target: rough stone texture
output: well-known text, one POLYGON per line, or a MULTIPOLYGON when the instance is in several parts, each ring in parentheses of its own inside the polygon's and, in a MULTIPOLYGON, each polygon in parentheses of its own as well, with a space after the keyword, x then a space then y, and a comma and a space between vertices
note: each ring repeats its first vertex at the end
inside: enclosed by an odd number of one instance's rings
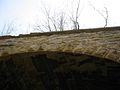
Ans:
POLYGON ((0 37, 0 90, 119 90, 120 88, 120 31, 120 27, 116 27, 112 28, 106 28, 86 30, 70 31, 61 32, 41 33, 34 33, 29 35, 11 36, 6 36, 0 37))
POLYGON ((8 36, 0 37, 0 56, 5 56, 20 53, 34 52, 43 51, 63 52, 69 52, 83 54, 100 57, 113 60, 117 62, 120 62, 120 27, 110 27, 108 28, 100 28, 96 29, 80 30, 70 31, 60 32, 42 33, 35 33, 28 35, 21 35, 16 37, 14 36, 8 36))

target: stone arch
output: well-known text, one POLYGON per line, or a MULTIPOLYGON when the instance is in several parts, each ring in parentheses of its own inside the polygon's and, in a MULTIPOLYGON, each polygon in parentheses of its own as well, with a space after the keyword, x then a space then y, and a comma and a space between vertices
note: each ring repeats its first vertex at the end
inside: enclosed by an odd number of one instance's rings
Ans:
POLYGON ((91 90, 95 89, 100 90, 111 90, 115 89, 120 88, 120 64, 111 60, 103 58, 82 54, 63 52, 46 52, 38 51, 40 52, 35 52, 21 53, 7 56, 3 57, 0 57, 0 90, 10 90, 8 89, 17 90, 91 90))

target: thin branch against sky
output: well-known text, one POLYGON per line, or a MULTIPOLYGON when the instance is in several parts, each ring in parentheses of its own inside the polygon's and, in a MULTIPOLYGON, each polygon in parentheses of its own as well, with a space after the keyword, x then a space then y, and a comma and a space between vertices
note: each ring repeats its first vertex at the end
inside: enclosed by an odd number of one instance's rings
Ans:
MULTIPOLYGON (((120 25, 120 13, 118 12, 118 8, 120 8, 120 4, 119 6, 120 1, 118 0, 115 1, 111 0, 90 0, 93 5, 100 11, 99 15, 96 14, 95 11, 92 10, 86 2, 89 0, 79 0, 81 1, 79 9, 80 9, 79 13, 80 17, 78 20, 80 24, 80 28, 87 28, 102 27, 103 24, 108 23, 110 24, 108 25, 108 24, 104 26, 117 26, 120 25), (104 21, 101 20, 101 16, 105 18, 106 16, 106 20, 104 21), (81 15, 81 7, 83 7, 84 5, 84 9, 81 15), (104 13, 103 11, 100 10, 102 9, 98 8, 102 6, 104 9, 104 13), (104 7, 104 2, 106 6, 106 8, 105 9, 104 7), (108 19, 109 17, 109 22, 107 21, 108 19)), ((6 22, 12 20, 12 18, 17 18, 17 20, 20 20, 15 23, 23 24, 21 28, 18 33, 22 32, 20 33, 26 32, 26 29, 27 28, 29 24, 32 26, 34 26, 36 24, 34 20, 36 19, 36 14, 38 10, 37 10, 40 5, 41 7, 41 4, 37 2, 41 2, 41 0, 13 0, 11 3, 9 0, 2 0, 2 4, 0 0, 0 27, 1 29, 5 21, 6 22), (25 25, 27 27, 25 29, 25 25)), ((57 13, 63 10, 64 11, 66 12, 67 19, 68 19, 70 12, 72 9, 71 5, 70 5, 72 1, 76 1, 78 0, 42 0, 49 8, 52 8, 51 16, 53 16, 53 11, 56 10, 57 12, 57 13)), ((40 17, 39 17, 42 24, 41 26, 45 26, 46 24, 44 19, 44 15, 42 14, 40 14, 40 17)), ((66 29, 71 29, 70 26, 72 25, 69 20, 65 21, 67 22, 66 24, 68 28, 66 29)), ((73 10, 77 10, 74 7, 78 7, 74 5, 73 4, 73 10)), ((40 10, 40 13, 42 13, 42 10, 40 10)), ((42 27, 39 28, 43 29, 42 27)), ((78 2, 74 2, 76 3, 78 2)), ((78 13, 77 11, 76 13, 78 13)))
POLYGON ((108 25, 108 15, 109 17, 108 9, 105 5, 104 8, 103 13, 100 9, 99 11, 89 0, 89 5, 102 16, 105 22, 104 28, 105 27, 108 25))

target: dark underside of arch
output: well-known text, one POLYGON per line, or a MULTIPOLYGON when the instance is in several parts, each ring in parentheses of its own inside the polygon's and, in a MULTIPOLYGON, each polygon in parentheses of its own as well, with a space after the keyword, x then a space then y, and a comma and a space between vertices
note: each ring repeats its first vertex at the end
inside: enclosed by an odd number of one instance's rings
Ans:
POLYGON ((85 55, 80 54, 52 52, 47 53, 47 52, 42 53, 38 52, 40 53, 25 53, 13 55, 1 58, 0 59, 0 90, 109 90, 120 89, 120 64, 107 59, 101 58, 85 55))

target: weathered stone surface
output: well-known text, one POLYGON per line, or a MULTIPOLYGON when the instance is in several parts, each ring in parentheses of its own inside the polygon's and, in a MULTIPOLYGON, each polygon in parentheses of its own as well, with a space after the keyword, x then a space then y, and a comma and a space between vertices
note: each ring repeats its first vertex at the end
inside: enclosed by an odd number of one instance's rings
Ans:
POLYGON ((46 33, 40 34, 36 33, 28 35, 13 36, 8 36, 0 37, 0 90, 119 90, 120 88, 120 32, 119 27, 114 27, 116 28, 105 28, 90 30, 73 31, 57 32, 46 33))
POLYGON ((15 37, 8 36, 4 37, 0 37, 0 56, 5 56, 19 53, 45 51, 65 52, 69 52, 83 54, 95 56, 104 58, 113 60, 117 62, 120 62, 120 27, 111 27, 109 28, 92 29, 84 30, 70 31, 60 32, 42 33, 26 35, 22 35, 15 37))

